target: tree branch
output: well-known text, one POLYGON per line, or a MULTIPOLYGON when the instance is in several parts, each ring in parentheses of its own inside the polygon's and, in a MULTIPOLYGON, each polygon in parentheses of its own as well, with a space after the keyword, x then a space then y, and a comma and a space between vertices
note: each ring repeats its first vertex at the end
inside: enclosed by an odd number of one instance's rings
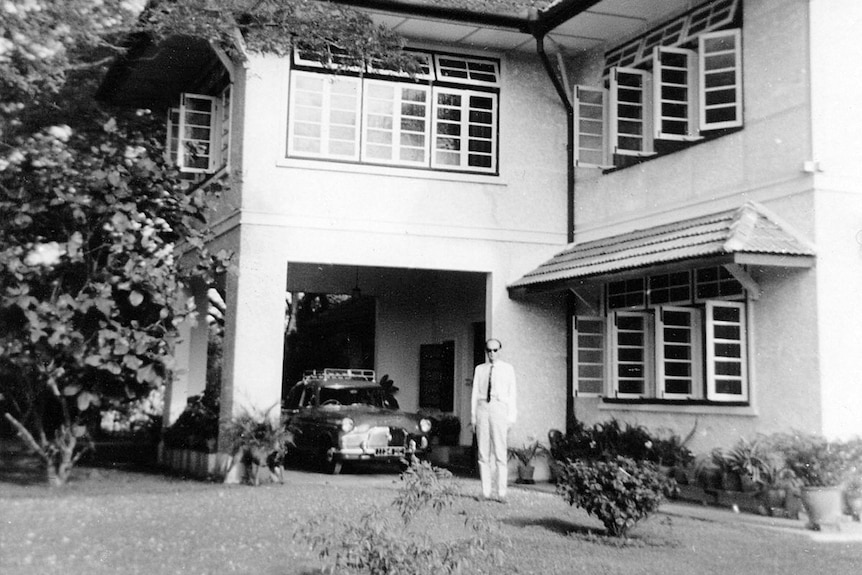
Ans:
POLYGON ((7 420, 16 428, 18 436, 35 452, 44 460, 50 464, 50 460, 48 455, 45 451, 36 441, 32 435, 21 422, 20 422, 9 413, 8 412, 4 414, 7 420))

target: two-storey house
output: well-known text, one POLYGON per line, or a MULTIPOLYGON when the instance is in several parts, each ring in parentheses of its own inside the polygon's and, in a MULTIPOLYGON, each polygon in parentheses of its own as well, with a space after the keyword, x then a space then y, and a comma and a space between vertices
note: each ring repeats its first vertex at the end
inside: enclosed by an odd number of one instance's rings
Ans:
MULTIPOLYGON (((374 367, 398 382, 403 409, 434 408, 469 420, 470 377, 486 337, 498 337, 519 378, 519 412, 514 441, 564 427, 571 416, 590 423, 614 418, 683 434, 696 427, 692 448, 701 451, 759 433, 797 428, 836 436, 862 432, 862 324, 858 305, 862 287, 862 191, 859 183, 862 86, 849 67, 862 52, 853 31, 862 17, 862 7, 851 0, 723 0, 500 2, 379 0, 360 2, 345 1, 402 34, 425 65, 415 77, 378 69, 333 69, 295 51, 289 58, 253 53, 240 65, 204 43, 179 38, 158 46, 142 46, 108 76, 100 97, 165 113, 172 160, 204 185, 212 178, 229 178, 230 186, 214 216, 214 247, 233 249, 238 272, 225 279, 226 327, 222 392, 223 417, 246 405, 267 408, 281 399, 286 292, 348 293, 357 286, 374 301, 374 367)), ((203 386, 206 363, 206 327, 187 325, 180 346, 180 369, 169 393, 168 420, 203 386)), ((196 302, 204 310, 206 286, 199 286, 196 302)), ((466 425, 460 441, 471 442, 466 425)))

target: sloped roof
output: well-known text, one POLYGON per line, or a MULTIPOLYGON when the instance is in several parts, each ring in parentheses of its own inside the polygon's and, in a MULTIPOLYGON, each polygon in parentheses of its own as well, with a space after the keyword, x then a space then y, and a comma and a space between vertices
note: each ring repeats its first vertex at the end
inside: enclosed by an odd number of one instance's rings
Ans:
POLYGON ((510 285, 509 289, 524 288, 552 288, 567 281, 610 274, 674 262, 720 256, 733 256, 733 262, 746 263, 744 255, 777 256, 771 265, 808 265, 815 253, 812 247, 803 239, 783 225, 760 204, 750 202, 739 208, 580 244, 575 243, 510 285))

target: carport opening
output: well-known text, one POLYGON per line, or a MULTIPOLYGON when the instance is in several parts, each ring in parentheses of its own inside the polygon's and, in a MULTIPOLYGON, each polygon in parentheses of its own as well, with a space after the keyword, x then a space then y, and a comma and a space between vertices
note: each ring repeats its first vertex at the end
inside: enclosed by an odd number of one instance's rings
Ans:
POLYGON ((331 368, 373 369, 375 364, 374 352, 375 332, 375 302, 373 297, 361 294, 361 289, 349 294, 333 293, 286 292, 286 307, 282 393, 282 399, 307 370, 331 368))

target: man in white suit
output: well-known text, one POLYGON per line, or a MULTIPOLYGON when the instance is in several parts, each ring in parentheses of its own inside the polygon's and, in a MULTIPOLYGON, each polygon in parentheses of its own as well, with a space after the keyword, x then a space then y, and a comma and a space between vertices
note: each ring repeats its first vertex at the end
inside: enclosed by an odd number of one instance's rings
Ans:
POLYGON ((471 423, 477 435, 478 451, 478 459, 483 495, 485 499, 492 499, 492 482, 496 479, 497 494, 495 500, 505 503, 508 476, 507 453, 507 436, 509 428, 515 423, 517 415, 517 389, 514 368, 510 364, 498 359, 502 345, 500 341, 492 338, 486 341, 487 362, 476 366, 473 379, 471 403, 471 423))

